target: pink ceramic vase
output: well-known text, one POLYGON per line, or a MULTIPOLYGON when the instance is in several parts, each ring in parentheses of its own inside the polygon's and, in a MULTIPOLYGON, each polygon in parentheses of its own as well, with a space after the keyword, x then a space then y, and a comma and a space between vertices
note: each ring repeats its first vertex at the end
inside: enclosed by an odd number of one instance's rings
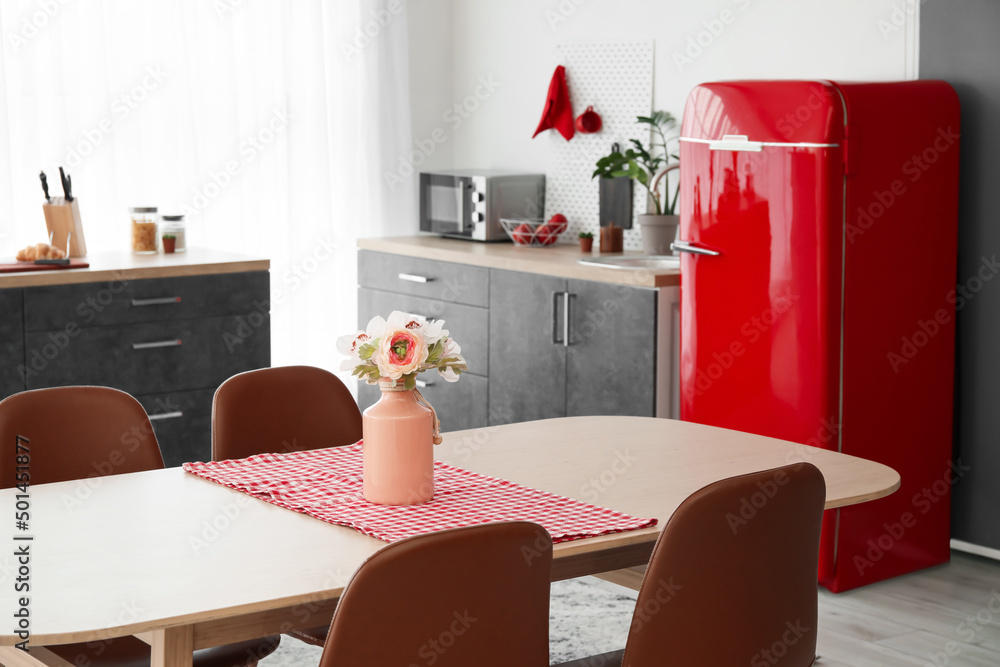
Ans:
POLYGON ((368 502, 385 505, 413 505, 428 502, 433 498, 433 417, 430 409, 418 402, 413 390, 402 390, 403 382, 384 378, 379 382, 382 392, 380 400, 363 412, 363 495, 368 502))

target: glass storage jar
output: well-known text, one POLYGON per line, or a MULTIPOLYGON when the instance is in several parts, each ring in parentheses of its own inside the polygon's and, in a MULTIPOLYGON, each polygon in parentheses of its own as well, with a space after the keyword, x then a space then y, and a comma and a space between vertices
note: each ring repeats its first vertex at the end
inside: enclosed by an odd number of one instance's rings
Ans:
MULTIPOLYGON (((174 252, 180 253, 186 251, 186 224, 184 214, 172 215, 164 214, 161 218, 162 221, 160 230, 162 238, 173 237, 174 241, 174 252)), ((166 252, 167 243, 163 242, 164 249, 166 252)))
POLYGON ((159 219, 157 207, 131 207, 129 211, 131 220, 131 243, 132 251, 137 254, 155 254, 158 250, 158 225, 159 219))

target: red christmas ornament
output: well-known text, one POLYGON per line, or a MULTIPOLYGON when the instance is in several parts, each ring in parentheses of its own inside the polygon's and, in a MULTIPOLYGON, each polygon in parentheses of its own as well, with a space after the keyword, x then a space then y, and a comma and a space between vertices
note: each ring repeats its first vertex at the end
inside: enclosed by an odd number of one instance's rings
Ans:
POLYGON ((586 110, 576 119, 576 128, 579 132, 587 134, 599 132, 602 127, 602 120, 599 114, 594 111, 592 106, 588 106, 586 110))

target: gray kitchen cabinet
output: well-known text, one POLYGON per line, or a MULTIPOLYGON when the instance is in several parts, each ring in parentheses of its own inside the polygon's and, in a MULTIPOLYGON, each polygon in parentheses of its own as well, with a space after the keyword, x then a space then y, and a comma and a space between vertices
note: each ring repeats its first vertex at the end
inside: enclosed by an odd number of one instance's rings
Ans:
POLYGON ((20 342, 26 379, 13 391, 71 385, 100 385, 118 388, 135 396, 148 413, 166 465, 174 467, 186 461, 211 460, 211 407, 215 389, 226 379, 240 372, 270 366, 269 294, 270 280, 268 270, 36 286, 0 291, 0 301, 9 293, 23 294, 23 320, 19 319, 17 332, 0 330, 0 356, 10 347, 11 341, 20 342))
POLYGON ((561 299, 568 282, 564 279, 512 271, 490 270, 489 385, 489 421, 492 425, 565 416, 567 394, 565 374, 567 347, 560 343, 565 332, 561 299))
POLYGON ((672 405, 671 368, 674 328, 670 326, 677 289, 636 287, 620 284, 558 278, 501 270, 490 270, 490 408, 491 424, 569 416, 601 415, 674 416, 672 405))
POLYGON ((23 290, 18 288, 0 290, 0 399, 25 389, 24 374, 25 355, 23 321, 23 290))
MULTIPOLYGON (((240 328, 240 317, 212 317, 105 327, 83 327, 45 367, 28 376, 26 388, 31 389, 84 383, 116 387, 135 396, 181 389, 216 388, 226 379, 242 371, 260 367, 259 363, 269 358, 270 341, 266 331, 249 337, 240 345, 227 346, 226 333, 235 334, 240 328)), ((43 349, 49 342, 49 332, 28 332, 25 337, 28 350, 43 349)))
MULTIPOLYGON (((369 250, 359 251, 358 327, 363 328, 372 316, 399 310, 433 319, 445 319, 447 328, 462 347, 471 369, 458 383, 446 384, 432 372, 420 376, 429 385, 420 389, 438 411, 445 431, 567 416, 612 415, 678 417, 679 295, 678 286, 650 287, 569 278, 440 261, 369 250)), ((358 404, 363 410, 379 399, 378 387, 361 384, 358 391, 358 404)))
MULTIPOLYGON (((397 293, 434 299, 442 303, 459 303, 474 306, 487 307, 489 297, 488 272, 485 268, 406 256, 360 250, 358 264, 359 284, 370 288, 397 293)), ((437 319, 438 315, 431 313, 437 319)))
POLYGON ((570 334, 566 351, 566 416, 603 415, 655 416, 657 395, 657 311, 659 294, 656 289, 590 281, 569 280, 567 289, 570 309, 570 334))

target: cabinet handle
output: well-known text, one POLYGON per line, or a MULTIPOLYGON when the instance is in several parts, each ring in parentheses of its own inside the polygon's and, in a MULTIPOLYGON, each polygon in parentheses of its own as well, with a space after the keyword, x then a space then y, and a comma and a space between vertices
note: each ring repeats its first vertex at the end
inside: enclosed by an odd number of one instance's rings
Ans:
POLYGON ((171 340, 158 341, 142 343, 132 343, 132 350, 139 350, 170 347, 178 347, 182 345, 182 339, 173 339, 171 340))
POLYGON ((131 299, 131 305, 135 307, 170 304, 175 303, 180 303, 183 299, 179 296, 172 297, 165 297, 141 299, 131 299))
POLYGON ((564 310, 563 333, 563 346, 568 348, 571 344, 570 337, 571 302, 571 300, 574 295, 568 292, 564 292, 564 310))
POLYGON ((416 379, 415 382, 417 388, 424 388, 433 386, 434 383, 432 382, 416 379))
POLYGON ((552 344, 559 344, 564 341, 559 340, 558 333, 558 305, 559 297, 565 293, 562 292, 552 292, 552 296, 553 300, 552 305, 552 344))
POLYGON ((397 277, 401 280, 418 283, 427 283, 432 281, 435 279, 429 277, 412 274, 404 273, 399 273, 397 277))
POLYGON ((179 418, 183 416, 183 411, 175 411, 171 412, 154 414, 147 415, 150 422, 179 418))

